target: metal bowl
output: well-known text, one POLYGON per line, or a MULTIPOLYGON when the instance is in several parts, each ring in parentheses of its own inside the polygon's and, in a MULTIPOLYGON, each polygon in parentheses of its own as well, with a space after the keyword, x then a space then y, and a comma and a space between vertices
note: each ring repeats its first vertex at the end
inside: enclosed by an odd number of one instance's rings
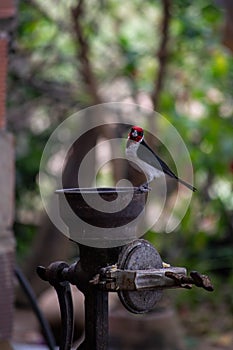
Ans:
POLYGON ((130 187, 108 188, 80 188, 62 189, 55 191, 59 195, 60 215, 65 222, 69 227, 69 210, 67 210, 67 202, 72 211, 72 212, 84 222, 95 227, 104 228, 113 228, 122 226, 128 224, 138 217, 143 211, 145 207, 148 191, 143 192, 136 188, 130 187), (119 202, 124 209, 118 210, 119 202), (109 212, 107 208, 111 206, 113 212, 109 212), (102 199, 101 203, 103 206, 99 206, 99 200, 102 199))

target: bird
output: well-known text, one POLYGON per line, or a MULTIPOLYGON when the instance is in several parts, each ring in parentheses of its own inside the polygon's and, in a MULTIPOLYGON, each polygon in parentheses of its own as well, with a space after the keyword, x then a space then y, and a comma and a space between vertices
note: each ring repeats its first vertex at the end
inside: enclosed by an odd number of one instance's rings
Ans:
POLYGON ((169 176, 185 186, 194 192, 197 190, 197 189, 188 183, 178 177, 168 166, 149 146, 144 139, 144 130, 139 126, 132 126, 128 136, 125 153, 126 153, 126 158, 131 162, 132 166, 141 172, 145 174, 147 178, 147 182, 139 186, 139 189, 144 192, 149 190, 149 183, 155 179, 165 175, 169 176))

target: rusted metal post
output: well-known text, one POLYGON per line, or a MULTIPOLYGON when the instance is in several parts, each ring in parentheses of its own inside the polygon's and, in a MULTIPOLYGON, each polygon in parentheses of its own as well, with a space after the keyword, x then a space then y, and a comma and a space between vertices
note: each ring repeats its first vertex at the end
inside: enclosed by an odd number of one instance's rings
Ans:
POLYGON ((120 247, 106 249, 104 248, 95 248, 82 245, 79 245, 80 253, 80 260, 81 270, 85 275, 85 280, 77 281, 76 285, 83 293, 85 297, 85 339, 78 349, 83 350, 93 349, 98 350, 107 350, 108 342, 108 292, 99 290, 98 286, 89 283, 93 276, 99 271, 100 267, 117 263, 118 255, 121 249, 120 247))
POLYGON ((85 298, 85 339, 83 343, 78 347, 78 350, 87 350, 91 349, 100 350, 107 350, 108 346, 108 292, 103 292, 99 290, 95 287, 90 287, 84 292, 85 298))

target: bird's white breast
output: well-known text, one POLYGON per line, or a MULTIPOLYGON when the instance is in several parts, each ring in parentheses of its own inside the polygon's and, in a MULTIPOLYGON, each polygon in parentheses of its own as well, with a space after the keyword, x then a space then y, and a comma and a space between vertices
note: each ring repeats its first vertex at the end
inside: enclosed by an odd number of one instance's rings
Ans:
POLYGON ((162 171, 158 169, 157 169, 146 162, 139 158, 138 159, 137 152, 138 148, 140 145, 140 143, 130 141, 132 142, 128 142, 126 150, 126 156, 129 161, 131 161, 132 166, 141 172, 145 174, 149 182, 156 178, 160 177, 164 175, 162 171))

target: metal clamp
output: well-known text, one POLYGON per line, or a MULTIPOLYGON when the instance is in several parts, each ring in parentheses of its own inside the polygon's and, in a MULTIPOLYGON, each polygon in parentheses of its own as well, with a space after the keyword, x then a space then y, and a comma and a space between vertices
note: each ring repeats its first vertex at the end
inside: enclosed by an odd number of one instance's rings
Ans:
POLYGON ((213 287, 208 276, 202 275, 196 271, 192 271, 188 277, 187 274, 187 270, 182 267, 173 267, 157 269, 137 270, 125 270, 117 269, 115 265, 114 266, 110 266, 101 269, 99 274, 94 277, 90 282, 92 284, 98 285, 101 289, 112 292, 121 290, 130 291, 135 291, 152 290, 178 287, 191 289, 193 284, 198 287, 201 287, 208 291, 213 291, 213 287))
POLYGON ((73 309, 70 283, 76 285, 82 292, 85 296, 85 339, 78 349, 87 350, 91 349, 102 350, 107 349, 108 333, 108 292, 117 292, 122 303, 130 312, 138 314, 150 311, 160 299, 162 295, 162 290, 168 288, 190 288, 194 285, 201 287, 208 291, 213 291, 213 287, 208 276, 192 271, 188 277, 186 268, 182 267, 165 267, 159 254, 155 248, 147 241, 141 239, 134 241, 123 247, 121 251, 111 251, 101 250, 80 245, 80 260, 70 265, 63 262, 56 262, 51 264, 46 268, 40 266, 37 270, 39 276, 44 280, 49 282, 56 290, 60 305, 62 325, 62 341, 60 345, 60 350, 71 350, 73 330, 73 309), (116 265, 110 265, 116 262, 116 265))

